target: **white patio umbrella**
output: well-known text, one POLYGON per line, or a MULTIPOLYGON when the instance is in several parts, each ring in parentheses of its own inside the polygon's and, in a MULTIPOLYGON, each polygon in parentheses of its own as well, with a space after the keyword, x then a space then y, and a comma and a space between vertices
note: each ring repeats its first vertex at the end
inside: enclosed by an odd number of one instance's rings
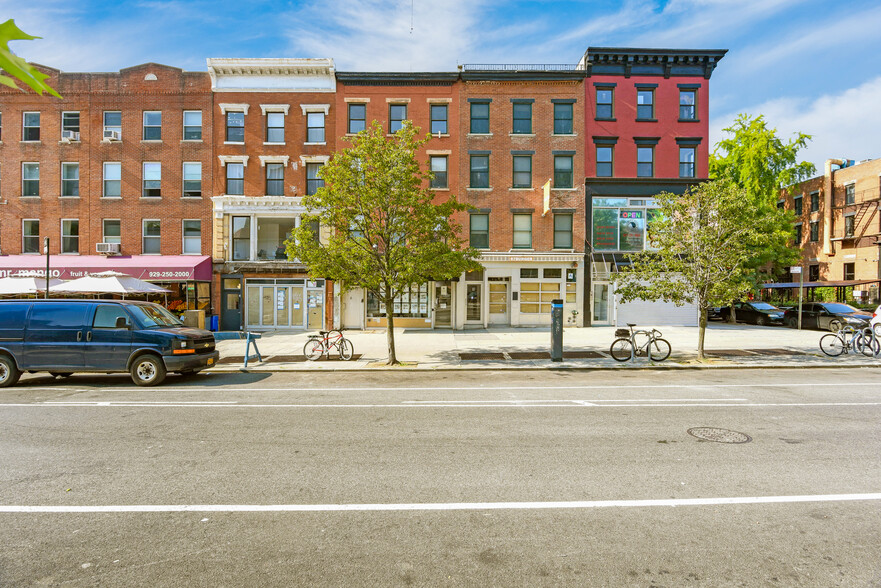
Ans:
MULTIPOLYGON (((0 295, 9 295, 32 294, 46 290, 46 278, 27 274, 18 273, 7 277, 0 278, 0 295)), ((63 284, 63 281, 56 278, 49 278, 49 286, 51 292, 52 286, 63 284)))
POLYGON ((142 293, 146 294, 157 293, 167 294, 171 291, 141 280, 129 275, 111 270, 92 274, 54 286, 50 286, 50 292, 57 293, 101 293, 120 294, 124 297, 128 294, 142 293))

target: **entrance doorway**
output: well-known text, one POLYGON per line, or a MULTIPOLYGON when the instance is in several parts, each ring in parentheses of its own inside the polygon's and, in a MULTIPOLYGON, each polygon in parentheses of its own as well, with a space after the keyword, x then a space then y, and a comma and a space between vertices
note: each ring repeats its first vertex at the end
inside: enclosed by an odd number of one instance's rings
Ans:
POLYGON ((319 329, 323 327, 323 305, 324 293, 322 280, 320 289, 307 288, 305 280, 301 279, 248 279, 246 283, 245 291, 246 305, 246 325, 250 328, 277 329, 295 329, 312 328, 319 329))
POLYGON ((595 326, 607 325, 611 325, 611 308, 610 283, 594 282, 592 289, 592 311, 591 324, 595 326))
POLYGON ((482 322, 482 297, 483 283, 468 283, 466 286, 466 321, 471 323, 482 322))
POLYGON ((242 275, 221 275, 220 331, 237 331, 242 329, 242 313, 243 309, 242 298, 242 275))
POLYGON ((494 325, 506 325, 510 324, 509 311, 509 277, 497 278, 489 277, 489 324, 494 325))
POLYGON ((434 314, 434 328, 452 328, 452 282, 448 280, 435 283, 434 314))

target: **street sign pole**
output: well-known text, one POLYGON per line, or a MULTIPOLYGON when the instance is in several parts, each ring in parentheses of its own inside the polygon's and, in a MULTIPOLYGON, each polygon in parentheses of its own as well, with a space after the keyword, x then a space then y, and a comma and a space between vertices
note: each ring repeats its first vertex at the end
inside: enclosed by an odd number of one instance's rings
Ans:
POLYGON ((794 265, 791 269, 791 273, 799 273, 799 295, 798 318, 798 329, 801 330, 802 328, 802 312, 803 290, 803 275, 802 268, 794 265))

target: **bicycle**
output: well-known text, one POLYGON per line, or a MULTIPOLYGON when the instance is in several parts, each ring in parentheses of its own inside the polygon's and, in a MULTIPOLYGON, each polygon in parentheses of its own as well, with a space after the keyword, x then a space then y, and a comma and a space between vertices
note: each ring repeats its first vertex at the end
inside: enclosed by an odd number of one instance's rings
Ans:
POLYGON ((663 361, 670 357, 671 347, 668 341, 662 338, 662 333, 656 329, 648 330, 634 330, 635 324, 628 323, 629 331, 625 329, 617 329, 614 336, 619 337, 614 340, 610 348, 610 355, 617 361, 621 362, 633 359, 639 356, 648 356, 649 360, 663 361), (637 342, 644 337, 645 343, 637 342))
POLYGON ((858 329, 846 324, 835 333, 826 334, 820 338, 819 345, 822 352, 827 356, 835 357, 851 351, 858 352, 870 357, 878 355, 881 350, 881 344, 870 327, 866 327, 858 329))
POLYGON ((332 348, 336 348, 339 354, 340 359, 348 361, 353 357, 354 349, 353 345, 350 340, 346 339, 340 330, 335 329, 328 331, 319 331, 319 335, 311 335, 304 346, 303 352, 305 357, 310 361, 315 361, 319 359, 324 355, 329 356, 332 348))

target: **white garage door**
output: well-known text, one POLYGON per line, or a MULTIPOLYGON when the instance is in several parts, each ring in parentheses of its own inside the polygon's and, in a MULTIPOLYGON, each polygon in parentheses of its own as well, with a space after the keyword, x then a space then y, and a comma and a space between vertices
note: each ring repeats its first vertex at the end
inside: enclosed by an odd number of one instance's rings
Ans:
POLYGON ((654 302, 635 300, 622 304, 616 295, 616 326, 624 326, 628 323, 634 323, 640 326, 650 327, 659 326, 698 326, 698 315, 697 306, 693 304, 678 306, 672 303, 662 301, 654 302))

